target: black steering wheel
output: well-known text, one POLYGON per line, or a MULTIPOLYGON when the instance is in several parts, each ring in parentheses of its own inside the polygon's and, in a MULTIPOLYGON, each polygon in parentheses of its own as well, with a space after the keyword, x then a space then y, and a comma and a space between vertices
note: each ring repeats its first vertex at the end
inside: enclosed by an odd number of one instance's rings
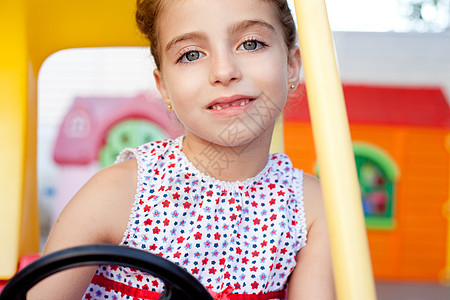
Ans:
POLYGON ((16 274, 7 284, 0 295, 0 300, 26 299, 27 292, 36 284, 43 279, 57 272, 75 267, 104 264, 107 265, 118 265, 141 270, 161 279, 165 285, 165 292, 161 295, 160 300, 176 300, 180 299, 185 300, 214 300, 204 286, 195 278, 185 270, 171 262, 159 256, 137 249, 114 245, 86 245, 67 249, 52 253, 37 260, 16 274))

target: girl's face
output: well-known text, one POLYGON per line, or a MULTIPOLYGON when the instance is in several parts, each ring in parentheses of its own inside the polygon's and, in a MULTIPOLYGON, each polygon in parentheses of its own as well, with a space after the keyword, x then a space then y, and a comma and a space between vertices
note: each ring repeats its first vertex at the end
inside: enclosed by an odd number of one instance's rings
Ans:
POLYGON ((274 124, 287 99, 289 87, 297 84, 300 66, 299 48, 286 49, 281 26, 278 20, 276 12, 267 1, 255 0, 185 0, 183 1, 171 1, 166 7, 159 20, 159 32, 161 60, 161 69, 154 72, 157 85, 166 103, 171 105, 185 128, 187 138, 195 137, 225 146, 242 146, 256 139, 265 138, 270 139, 274 124))

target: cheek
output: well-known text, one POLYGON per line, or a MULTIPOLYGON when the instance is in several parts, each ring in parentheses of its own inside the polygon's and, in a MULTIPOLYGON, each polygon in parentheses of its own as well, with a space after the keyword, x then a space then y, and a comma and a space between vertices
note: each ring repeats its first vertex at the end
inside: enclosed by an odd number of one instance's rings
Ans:
POLYGON ((263 66, 258 67, 258 69, 255 74, 259 75, 258 79, 259 83, 270 97, 281 98, 279 101, 282 101, 283 97, 287 97, 288 90, 288 76, 287 67, 285 67, 286 63, 282 61, 278 61, 278 62, 263 66), (281 64, 284 67, 280 67, 281 64), (261 76, 262 73, 265 76, 261 76))
POLYGON ((259 59, 249 67, 253 69, 253 73, 257 76, 262 80, 266 81, 266 83, 273 84, 278 84, 287 82, 288 74, 288 70, 287 59, 286 55, 279 50, 274 53, 272 52, 259 59))
POLYGON ((189 102, 190 98, 194 97, 200 83, 198 77, 191 74, 186 74, 183 72, 173 72, 167 79, 167 85, 169 94, 171 99, 174 103, 179 105, 186 101, 189 102))
POLYGON ((279 60, 271 65, 265 70, 260 70, 260 74, 266 74, 264 81, 260 83, 265 87, 264 89, 266 94, 281 111, 284 106, 285 102, 288 96, 288 79, 287 62, 279 60))

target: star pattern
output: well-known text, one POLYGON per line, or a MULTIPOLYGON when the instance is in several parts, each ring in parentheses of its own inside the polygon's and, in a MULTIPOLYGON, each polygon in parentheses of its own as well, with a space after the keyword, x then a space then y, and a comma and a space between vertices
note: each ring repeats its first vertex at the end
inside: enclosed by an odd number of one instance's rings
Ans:
MULTIPOLYGON (((303 173, 293 167, 288 157, 283 154, 271 154, 265 168, 256 176, 243 181, 229 182, 217 180, 202 173, 189 161, 182 151, 182 136, 176 139, 148 143, 134 149, 127 149, 119 156, 118 162, 135 157, 138 163, 138 187, 134 204, 122 245, 140 249, 159 255, 186 269, 214 294, 226 290, 234 294, 259 294, 281 290, 286 287, 288 278, 296 265, 296 254, 306 243, 306 223, 303 205, 303 173)), ((124 267, 101 265, 85 294, 83 299, 139 299, 130 294, 129 290, 162 293, 165 285, 161 280, 143 272, 124 267), (122 291, 125 285, 127 292, 122 291)))

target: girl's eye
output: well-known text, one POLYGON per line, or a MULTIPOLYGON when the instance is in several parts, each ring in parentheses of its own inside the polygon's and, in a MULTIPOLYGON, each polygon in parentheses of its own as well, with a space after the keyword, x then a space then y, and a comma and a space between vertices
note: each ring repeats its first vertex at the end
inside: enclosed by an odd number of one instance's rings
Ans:
POLYGON ((202 55, 202 53, 198 51, 188 51, 188 52, 183 54, 179 59, 179 60, 177 61, 186 63, 195 61, 199 59, 202 55))
POLYGON ((242 44, 242 45, 245 50, 256 50, 258 45, 258 42, 254 41, 247 41, 242 44))
POLYGON ((253 51, 258 50, 264 47, 265 45, 264 43, 256 40, 250 40, 243 42, 239 47, 240 50, 253 51))

